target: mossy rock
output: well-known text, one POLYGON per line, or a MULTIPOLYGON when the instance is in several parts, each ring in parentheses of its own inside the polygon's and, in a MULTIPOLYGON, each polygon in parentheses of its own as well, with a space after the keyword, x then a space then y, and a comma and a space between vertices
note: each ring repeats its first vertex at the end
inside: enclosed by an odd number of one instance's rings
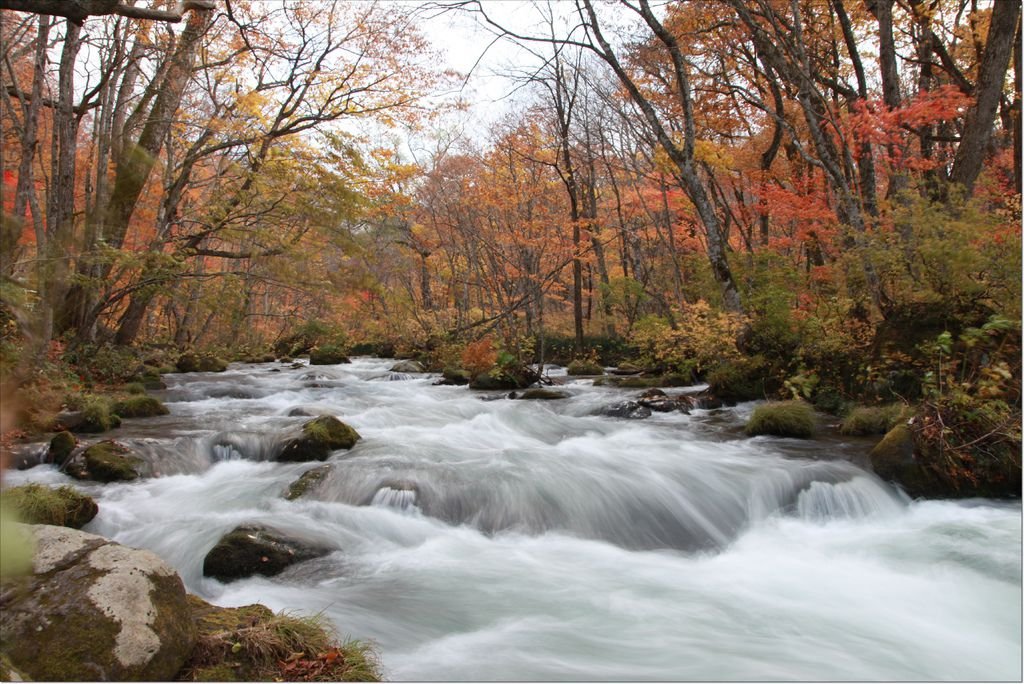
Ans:
POLYGON ((843 420, 839 429, 840 434, 847 435, 885 435, 903 419, 909 418, 907 407, 901 404, 891 404, 884 406, 867 406, 857 407, 850 411, 843 420))
POLYGON ((636 364, 627 362, 622 362, 610 372, 614 375, 633 375, 642 373, 645 370, 640 366, 636 364))
POLYGON ((613 379, 613 384, 622 388, 632 389, 653 388, 663 386, 662 379, 660 376, 645 377, 644 376, 634 377, 619 377, 613 379))
POLYGON ((393 365, 390 369, 391 372, 400 373, 422 373, 427 371, 423 364, 416 360, 410 359, 401 361, 393 365))
POLYGON ((143 395, 135 395, 113 403, 113 412, 123 418, 133 418, 150 417, 169 414, 169 411, 163 403, 158 399, 154 397, 143 395))
POLYGON ((330 550, 287 537, 274 529, 258 525, 244 525, 237 527, 220 539, 204 558, 203 567, 204 576, 213 577, 221 581, 226 582, 255 575, 274 576, 296 563, 326 555, 330 550))
POLYGON ((0 681, 7 682, 11 682, 30 681, 27 675, 16 668, 10 661, 9 657, 5 653, 0 653, 0 681))
POLYGON ((252 354, 246 355, 241 359, 245 363, 253 364, 266 363, 270 363, 275 361, 277 357, 271 353, 266 353, 264 354, 252 354))
POLYGON ((98 512, 98 506, 92 498, 68 486, 53 488, 35 483, 31 483, 7 489, 3 492, 4 500, 17 515, 22 523, 64 526, 79 529, 92 520, 98 512))
POLYGON ((146 391, 145 385, 142 382, 134 381, 126 384, 123 389, 125 393, 132 396, 141 395, 145 395, 146 391))
POLYGON ((138 470, 141 460, 131 455, 129 449, 112 440, 104 440, 93 445, 73 457, 65 467, 65 472, 71 477, 82 480, 87 479, 107 483, 117 481, 130 481, 141 477, 138 470))
POLYGON ((510 398, 522 400, 556 400, 570 398, 569 394, 565 392, 543 388, 530 388, 519 394, 514 394, 510 398))
POLYGON ((325 346, 312 349, 309 353, 310 359, 310 365, 326 365, 347 364, 351 362, 342 349, 332 345, 325 345, 325 346))
POLYGON ((745 428, 746 433, 751 436, 762 435, 771 435, 783 437, 808 438, 814 435, 816 420, 813 408, 810 404, 802 401, 784 401, 767 403, 756 407, 745 428))
POLYGON ((176 363, 176 367, 178 372, 186 373, 191 372, 225 372, 229 364, 225 361, 207 354, 200 355, 191 352, 187 352, 180 356, 176 363))
POLYGON ((332 469, 331 464, 324 464, 306 471, 300 477, 290 484, 283 497, 288 500, 294 500, 305 496, 311 489, 315 487, 327 477, 332 469))
POLYGON ((45 459, 47 463, 57 464, 59 466, 63 465, 70 456, 77 445, 77 441, 71 432, 65 430, 56 434, 51 440, 45 459))
POLYGON ((567 374, 573 376, 604 375, 604 368, 599 363, 583 359, 575 359, 567 366, 567 374))
POLYGON ((334 417, 322 415, 304 424, 299 436, 286 441, 277 456, 277 461, 299 461, 324 460, 329 457, 332 451, 340 449, 351 449, 361 437, 356 430, 334 417))
POLYGON ((169 681, 178 674, 196 643, 196 633, 183 584, 174 570, 151 552, 128 548, 94 535, 63 527, 36 525, 28 528, 36 543, 32 574, 6 586, 0 600, 0 642, 13 667, 36 681, 169 681))
POLYGON ((482 373, 474 377, 469 384, 470 389, 479 390, 506 390, 519 389, 520 385, 517 380, 496 369, 482 373))
POLYGON ((472 379, 472 374, 468 370, 459 368, 445 367, 442 372, 442 376, 444 384, 455 385, 468 385, 472 379))
MULTIPOLYGON (((1015 463, 1012 455, 1004 460, 1006 464, 1004 468, 994 470, 990 468, 975 473, 974 481, 957 480, 954 475, 939 466, 945 462, 935 446, 926 442, 916 430, 906 422, 902 422, 890 430, 880 442, 871 450, 869 456, 874 472, 882 479, 896 483, 905 490, 908 495, 915 498, 964 498, 975 497, 998 498, 1008 497, 1019 498, 1021 489, 1021 471, 1018 459, 1015 463)), ((1015 445, 1014 454, 1019 459, 1019 443, 1015 445)), ((921 415, 914 417, 914 424, 920 425, 921 415)))

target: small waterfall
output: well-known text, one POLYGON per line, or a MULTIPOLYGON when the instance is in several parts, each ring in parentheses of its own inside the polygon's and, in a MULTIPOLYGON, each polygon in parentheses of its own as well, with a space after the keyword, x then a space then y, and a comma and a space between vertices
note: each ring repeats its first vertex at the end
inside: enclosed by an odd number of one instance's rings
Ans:
POLYGON ((228 444, 213 444, 212 449, 213 457, 216 462, 231 460, 240 460, 246 457, 232 445, 228 444))
POLYGON ((388 381, 404 381, 411 380, 412 376, 407 373, 394 372, 390 372, 385 379, 388 381))
POLYGON ((413 489, 398 488, 398 489, 388 486, 384 486, 377 490, 372 499, 369 505, 388 507, 407 512, 419 512, 419 508, 416 506, 417 492, 413 489))
POLYGON ((208 454, 212 462, 246 459, 257 461, 263 461, 272 460, 273 452, 277 443, 277 439, 274 435, 248 432, 222 432, 206 439, 208 454))
POLYGON ((831 483, 817 481, 813 482, 799 494, 796 505, 798 517, 806 520, 822 522, 838 518, 859 518, 881 514, 895 514, 905 507, 905 501, 900 500, 897 494, 878 486, 875 482, 866 477, 859 476, 845 482, 831 483))

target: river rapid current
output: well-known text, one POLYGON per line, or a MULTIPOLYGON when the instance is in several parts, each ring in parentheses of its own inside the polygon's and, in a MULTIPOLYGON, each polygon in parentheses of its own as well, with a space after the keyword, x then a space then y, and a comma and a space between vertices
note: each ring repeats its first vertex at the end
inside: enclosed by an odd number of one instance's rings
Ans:
POLYGON ((264 604, 275 610, 324 613, 344 635, 377 642, 387 678, 394 680, 1021 680, 1021 502, 911 500, 864 468, 872 441, 825 436, 811 441, 745 436, 741 429, 755 404, 630 420, 600 416, 601 409, 638 393, 569 379, 562 388, 571 397, 553 401, 523 401, 457 387, 432 386, 438 376, 389 374, 390 360, 357 357, 352 364, 293 368, 280 364, 232 365, 226 373, 166 375, 167 390, 154 393, 165 401, 172 415, 131 421, 109 435, 142 456, 154 478, 109 485, 78 483, 47 465, 6 474, 6 482, 72 483, 97 498, 101 511, 85 530, 158 553, 178 570, 189 590, 218 605, 264 604), (329 555, 291 567, 282 574, 224 583, 202 575, 203 558, 220 537, 241 523, 261 523, 335 550, 329 555), (284 500, 283 490, 314 464, 269 461, 279 436, 309 420, 294 411, 339 416, 364 437, 351 451, 334 452, 329 476, 300 500, 284 500))

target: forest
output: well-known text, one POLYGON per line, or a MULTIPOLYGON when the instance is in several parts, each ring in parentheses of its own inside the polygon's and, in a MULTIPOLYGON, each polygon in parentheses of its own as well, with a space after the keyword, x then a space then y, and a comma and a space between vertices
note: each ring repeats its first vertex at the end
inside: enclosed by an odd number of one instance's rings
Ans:
POLYGON ((26 389, 17 424, 39 429, 61 394, 131 377, 146 354, 196 351, 226 358, 299 355, 314 347, 418 357, 434 369, 501 362, 510 369, 547 361, 629 362, 640 368, 710 383, 727 399, 796 398, 841 415, 856 404, 911 403, 943 427, 935 435, 954 485, 976 481, 987 457, 1018 452, 1020 436, 1021 14, 1016 2, 964 0, 716 0, 707 2, 535 5, 540 21, 529 28, 504 26, 483 3, 189 2, 167 9, 91 1, 70 7, 5 0, 8 11, 2 12, 2 288, 5 394, 26 389), (451 96, 463 75, 444 69, 417 22, 454 12, 470 14, 496 40, 513 41, 535 59, 508 72, 516 102, 485 131, 451 123, 467 103, 451 96))
POLYGON ((642 679, 983 680, 1020 677, 1021 315, 1022 282, 1021 7, 1019 0, 580 0, 497 3, 479 0, 0 0, 0 465, 4 479, 0 678, 246 681, 642 679), (87 611, 63 632, 33 613, 54 594, 87 611), (137 587, 143 607, 89 609, 114 586, 137 587), (35 529, 23 548, 6 508, 35 529))

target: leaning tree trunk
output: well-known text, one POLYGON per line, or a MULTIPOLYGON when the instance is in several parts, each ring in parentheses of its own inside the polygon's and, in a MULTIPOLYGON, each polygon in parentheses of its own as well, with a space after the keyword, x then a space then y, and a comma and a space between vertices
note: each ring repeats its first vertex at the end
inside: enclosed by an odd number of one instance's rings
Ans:
POLYGON ((967 113, 964 129, 954 162, 951 180, 963 186, 969 197, 973 192, 974 186, 986 157, 1012 51, 1020 13, 1020 3, 1015 0, 998 0, 993 6, 990 26, 975 88, 976 94, 976 103, 967 113))
MULTIPOLYGON (((115 178, 109 201, 102 213, 101 231, 108 246, 118 249, 123 245, 131 218, 172 124, 193 68, 200 42, 212 19, 212 12, 204 9, 192 12, 161 80, 149 86, 156 91, 155 100, 137 141, 124 149, 116 163, 115 178)), ((64 327, 75 330, 79 336, 87 336, 95 321, 94 293, 82 286, 75 286, 69 294, 65 308, 64 327)), ((113 269, 110 264, 84 264, 82 275, 105 279, 113 269)))

